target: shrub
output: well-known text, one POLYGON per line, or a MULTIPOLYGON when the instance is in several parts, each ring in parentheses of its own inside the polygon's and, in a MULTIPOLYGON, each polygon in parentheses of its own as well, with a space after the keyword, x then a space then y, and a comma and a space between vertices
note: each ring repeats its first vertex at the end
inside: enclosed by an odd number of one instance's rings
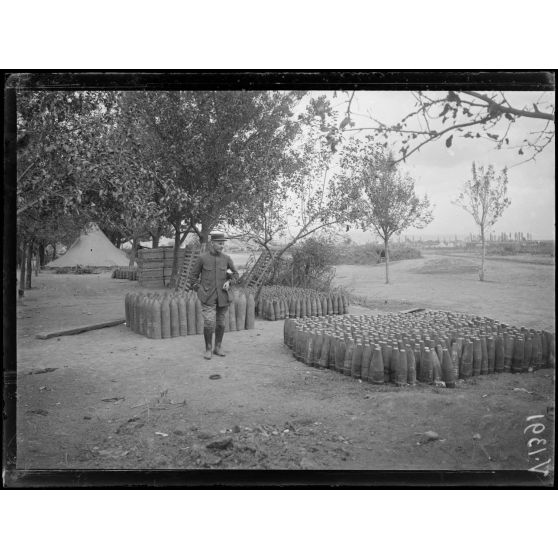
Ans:
POLYGON ((292 248, 289 257, 283 259, 276 269, 275 277, 268 280, 274 284, 311 289, 322 291, 329 291, 335 274, 334 264, 338 258, 337 249, 335 245, 327 240, 311 238, 292 248))

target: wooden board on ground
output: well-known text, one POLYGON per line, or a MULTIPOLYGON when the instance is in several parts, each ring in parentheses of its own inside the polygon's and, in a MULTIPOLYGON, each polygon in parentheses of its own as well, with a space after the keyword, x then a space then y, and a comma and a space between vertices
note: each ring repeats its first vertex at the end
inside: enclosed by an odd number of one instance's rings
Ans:
POLYGON ((37 334, 36 337, 38 339, 47 339, 61 336, 78 334, 80 333, 102 328, 111 327, 125 323, 125 318, 95 324, 91 324, 69 329, 52 332, 45 332, 37 334))

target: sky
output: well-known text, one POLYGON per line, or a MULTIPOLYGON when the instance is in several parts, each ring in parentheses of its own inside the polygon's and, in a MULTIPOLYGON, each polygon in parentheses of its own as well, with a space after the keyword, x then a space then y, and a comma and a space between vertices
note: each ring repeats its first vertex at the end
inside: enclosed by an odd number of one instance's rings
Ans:
MULTIPOLYGON (((485 140, 468 140, 454 136, 453 146, 449 149, 444 145, 445 138, 437 142, 428 144, 410 156, 407 162, 401 163, 401 170, 410 174, 415 180, 415 189, 420 198, 426 193, 434 206, 434 220, 422 230, 409 229, 404 235, 426 238, 464 236, 477 231, 472 216, 450 202, 457 197, 461 187, 470 178, 472 161, 484 165, 493 164, 497 170, 508 167, 508 195, 512 202, 493 229, 497 233, 531 233, 534 239, 553 239, 555 235, 555 146, 554 141, 533 161, 510 168, 522 160, 516 150, 496 150, 492 142, 485 140)), ((413 109, 414 99, 409 91, 365 91, 356 93, 351 110, 364 116, 354 116, 355 127, 370 125, 370 120, 364 115, 369 114, 386 124, 394 123, 413 109)), ((510 145, 516 137, 520 141, 530 133, 540 129, 546 121, 519 117, 514 124, 510 145)), ((532 107, 532 102, 540 102, 541 92, 506 92, 506 98, 515 108, 532 107)), ((373 240, 371 232, 351 232, 350 237, 358 243, 373 240)), ((344 97, 338 94, 332 103, 340 111, 344 110, 344 97)), ((554 102, 554 92, 545 92, 542 101, 554 102)), ((315 96, 325 93, 315 92, 315 96)))

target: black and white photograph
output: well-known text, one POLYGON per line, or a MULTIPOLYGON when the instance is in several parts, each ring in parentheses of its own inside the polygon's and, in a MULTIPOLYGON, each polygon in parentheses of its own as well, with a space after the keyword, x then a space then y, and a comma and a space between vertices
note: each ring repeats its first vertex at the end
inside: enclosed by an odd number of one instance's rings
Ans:
POLYGON ((168 483, 186 486, 218 482, 342 485, 377 483, 549 487, 554 484, 555 360, 555 73, 546 71, 504 72, 251 72, 102 74, 98 72, 12 73, 5 80, 5 136, 13 140, 5 155, 4 303, 4 337, 13 336, 4 365, 6 482, 22 486, 35 483, 66 485, 168 483))

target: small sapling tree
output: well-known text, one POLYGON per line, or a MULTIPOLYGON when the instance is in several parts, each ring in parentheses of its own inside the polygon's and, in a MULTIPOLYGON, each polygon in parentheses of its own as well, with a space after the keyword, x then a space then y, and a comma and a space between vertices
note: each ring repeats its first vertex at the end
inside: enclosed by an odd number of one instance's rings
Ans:
POLYGON ((472 163, 472 179, 466 182, 457 198, 453 203, 472 215, 480 231, 481 247, 481 266, 479 272, 479 280, 484 282, 485 274, 485 240, 486 234, 502 215, 511 202, 507 195, 507 171, 505 167, 498 175, 491 164, 487 169, 472 163))

